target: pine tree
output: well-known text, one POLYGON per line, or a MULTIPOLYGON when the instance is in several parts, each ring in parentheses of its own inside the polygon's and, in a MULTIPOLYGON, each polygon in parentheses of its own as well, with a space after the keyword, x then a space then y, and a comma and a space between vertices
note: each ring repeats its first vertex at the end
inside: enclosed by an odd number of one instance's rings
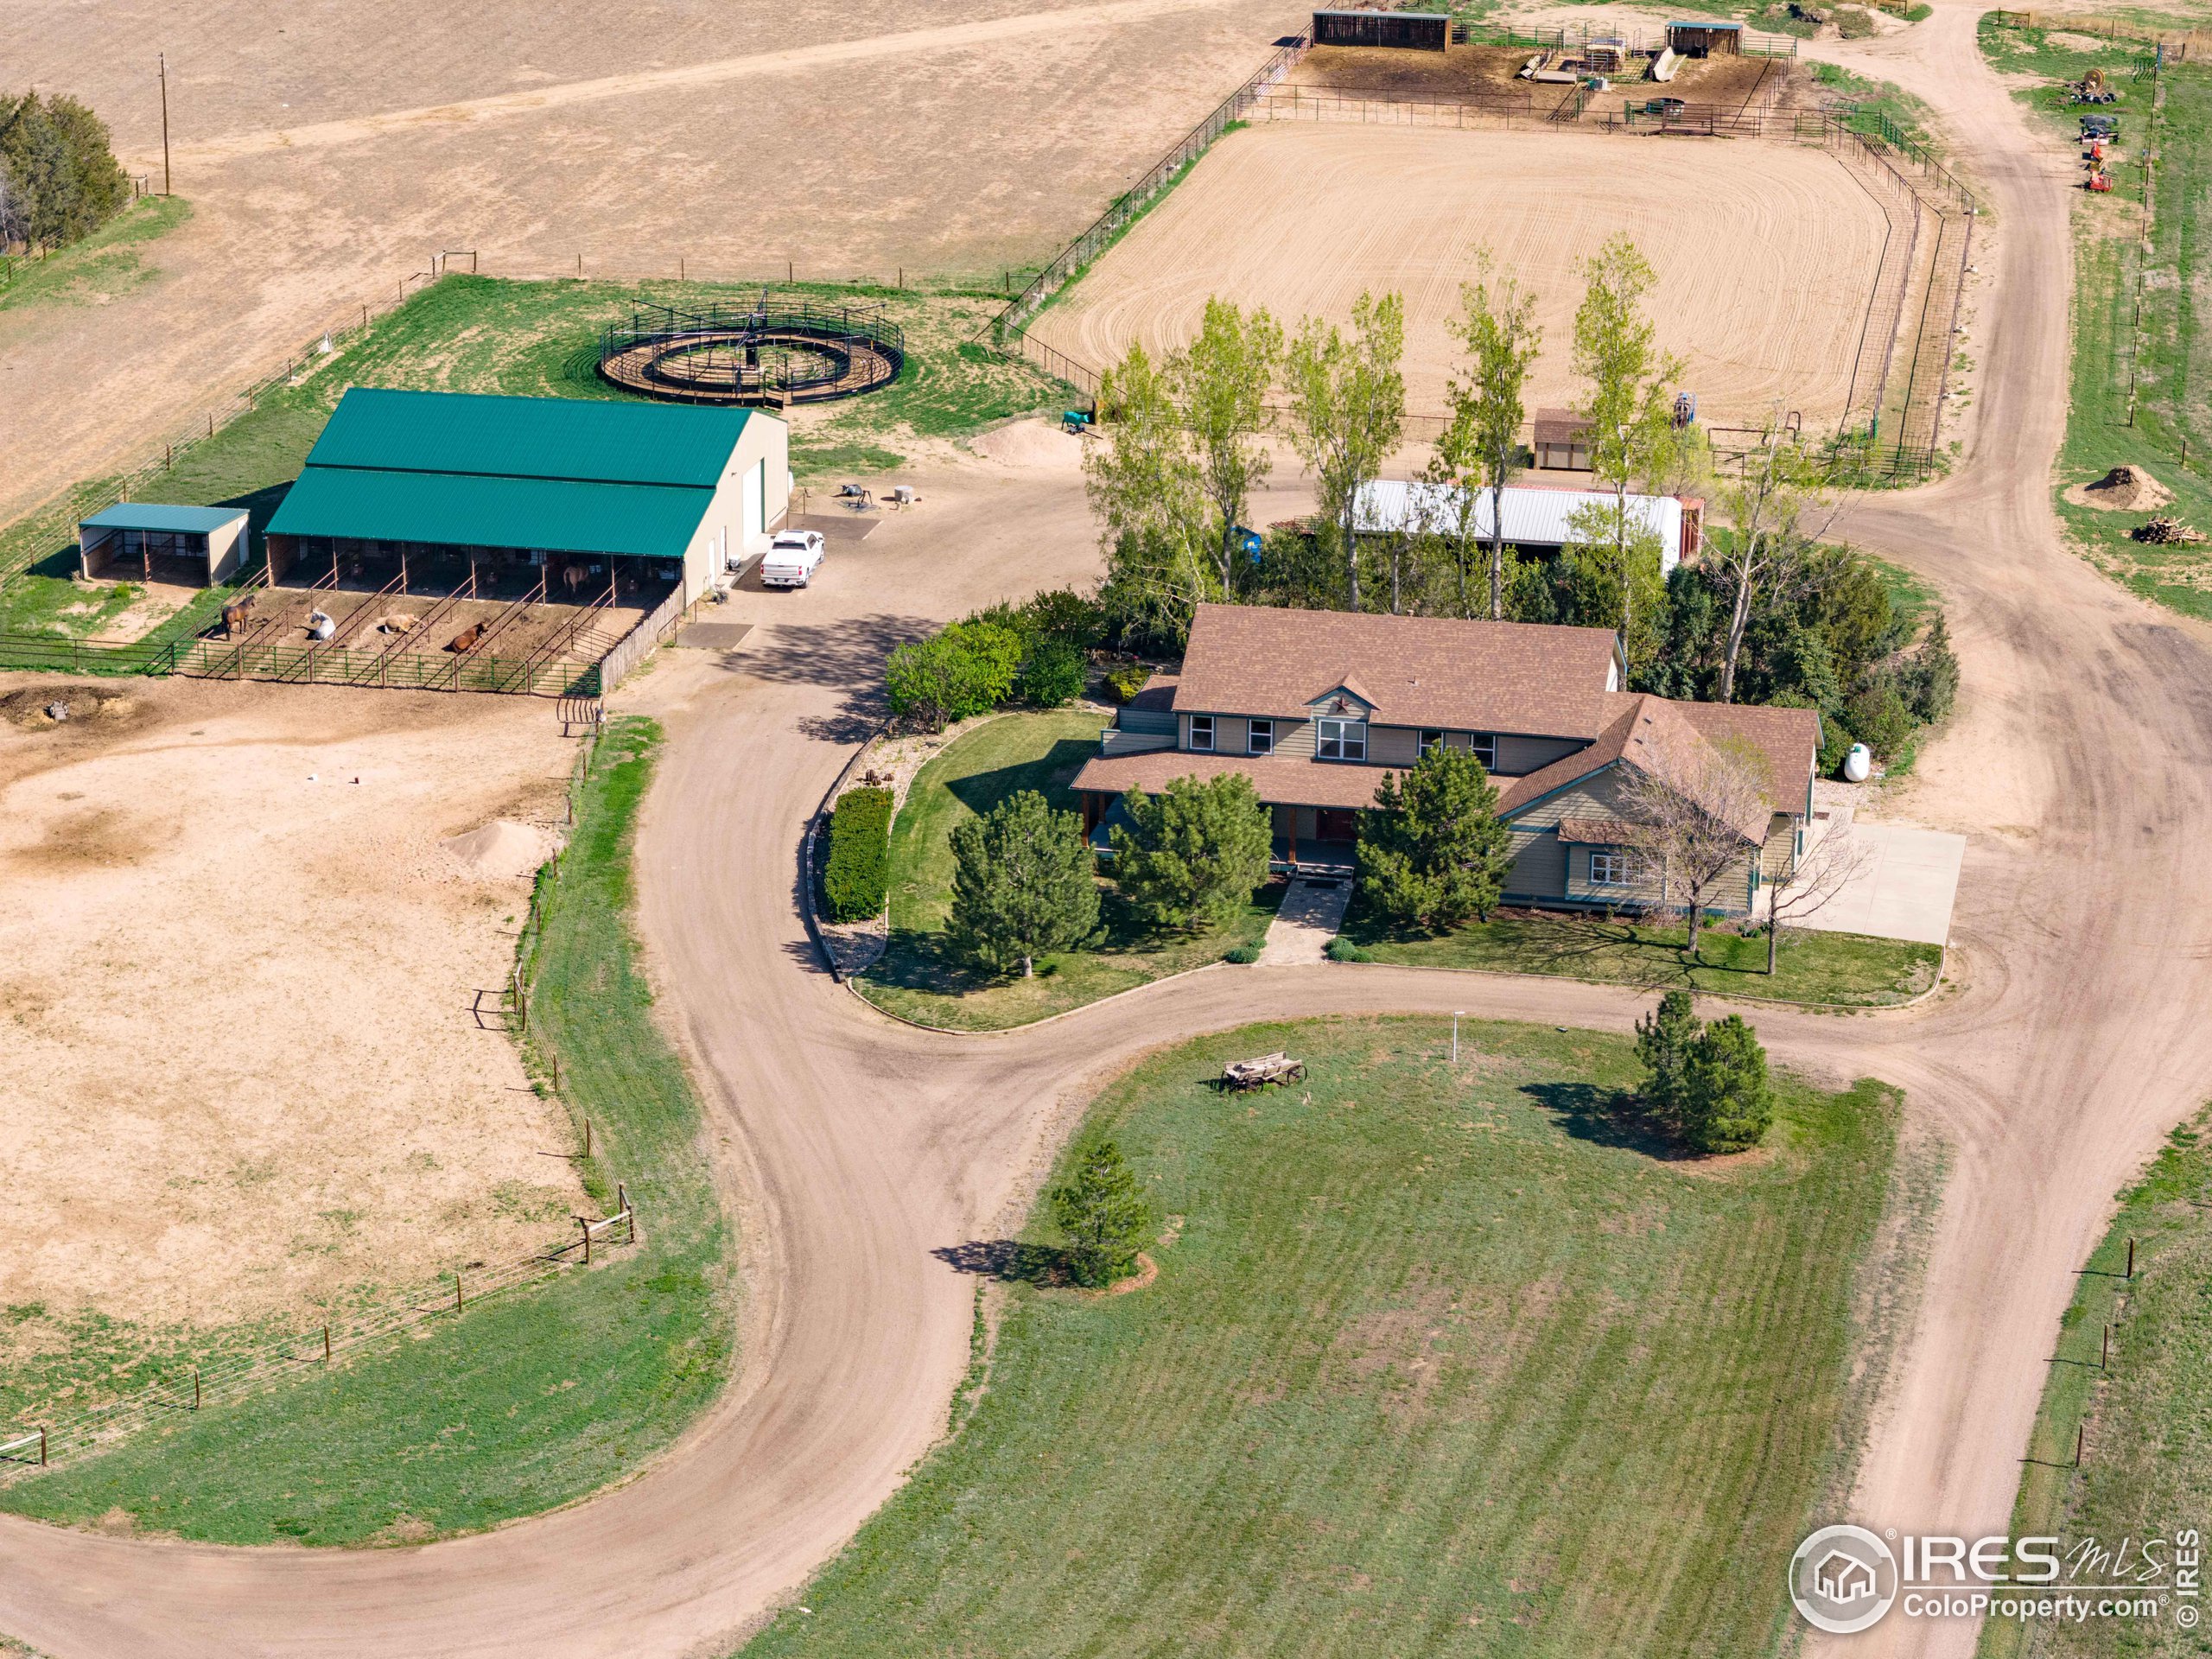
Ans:
POLYGON ((956 867, 947 941, 962 955, 994 972, 1005 972, 1019 963, 1024 978, 1033 976, 1035 956, 1077 944, 1091 934, 1098 923, 1099 895, 1092 874, 1092 856, 1077 814, 1053 811, 1036 791, 1021 791, 957 827, 950 838, 956 867))
POLYGON ((1765 1054, 1753 1031, 1738 1015, 1729 1014, 1707 1025, 1691 1045, 1681 1074, 1682 1133, 1691 1147, 1703 1153, 1739 1152, 1758 1144, 1771 1124, 1775 1106, 1765 1054))
POLYGON ((1138 1252, 1153 1224, 1151 1210, 1116 1143, 1103 1138, 1078 1151, 1068 1179, 1055 1186, 1049 1196, 1055 1221, 1070 1241, 1067 1255, 1072 1276, 1083 1286, 1105 1286, 1127 1276, 1135 1268, 1138 1252))
POLYGON ((1205 783, 1194 777, 1176 778, 1157 796, 1131 790, 1122 803, 1130 824, 1115 826, 1111 833, 1116 885, 1151 926, 1194 931, 1224 921, 1249 900, 1253 892, 1267 880, 1271 837, 1268 817, 1249 777, 1230 772, 1205 783))
POLYGON ((1640 1095, 1649 1115, 1669 1124, 1678 1124, 1682 1117, 1684 1100, 1684 1075, 1690 1051, 1699 1039, 1703 1026, 1694 1014, 1693 995, 1686 989, 1666 991, 1656 1007, 1637 1022, 1637 1054, 1649 1073, 1640 1095))
POLYGON ((1376 808, 1362 815, 1359 845, 1361 892, 1369 904, 1396 925, 1440 931, 1488 914, 1498 900, 1511 861, 1510 830, 1497 816, 1498 792, 1478 759, 1469 750, 1433 747, 1402 779, 1387 773, 1376 792, 1376 808))

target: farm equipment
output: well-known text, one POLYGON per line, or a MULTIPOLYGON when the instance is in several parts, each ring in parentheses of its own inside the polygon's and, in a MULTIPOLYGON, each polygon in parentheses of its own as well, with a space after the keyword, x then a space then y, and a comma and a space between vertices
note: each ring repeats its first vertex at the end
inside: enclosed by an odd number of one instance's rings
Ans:
POLYGON ((1286 1052, 1279 1051, 1256 1058, 1230 1062, 1224 1065, 1220 1085, 1227 1092, 1246 1092, 1302 1080, 1307 1075, 1303 1063, 1292 1059, 1286 1052))
POLYGON ((2077 104, 2104 105, 2116 101, 2117 92, 2108 83, 2103 69, 2092 67, 2080 82, 2071 84, 2072 100, 2077 104))
POLYGON ((1079 436, 1089 435, 1095 426, 1095 417, 1091 410, 1067 410, 1063 416, 1063 429, 1069 434, 1079 436))
POLYGON ((2091 173, 2085 183, 2085 188, 2093 193, 2109 193, 2113 188, 2110 177, 2100 168, 2091 173))
POLYGON ((2085 115, 2081 118, 2081 132, 2084 142, 2101 137, 2108 142, 2116 142, 2120 137, 2120 124, 2118 115, 2085 115))

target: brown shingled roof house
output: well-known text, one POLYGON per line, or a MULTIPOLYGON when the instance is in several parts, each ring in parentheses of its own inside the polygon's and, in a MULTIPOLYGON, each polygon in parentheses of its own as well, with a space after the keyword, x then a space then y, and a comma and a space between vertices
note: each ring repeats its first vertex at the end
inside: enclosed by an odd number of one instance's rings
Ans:
POLYGON ((1701 745, 1723 746, 1763 773, 1765 810, 1734 826, 1745 845, 1741 884, 1718 909, 1753 913, 1764 880, 1788 868, 1802 850, 1821 732, 1816 712, 1802 709, 1679 702, 1623 690, 1625 663, 1610 630, 1228 606, 1198 607, 1180 675, 1157 677, 1123 709, 1073 782, 1098 838, 1118 798, 1131 789, 1156 793, 1175 778, 1244 772, 1272 810, 1279 862, 1297 868, 1351 864, 1358 810, 1370 806, 1382 772, 1408 768, 1432 746, 1472 749, 1497 780, 1516 855, 1505 896, 1514 904, 1637 910, 1662 899, 1660 882, 1633 846, 1631 774, 1662 769, 1662 757, 1701 745))

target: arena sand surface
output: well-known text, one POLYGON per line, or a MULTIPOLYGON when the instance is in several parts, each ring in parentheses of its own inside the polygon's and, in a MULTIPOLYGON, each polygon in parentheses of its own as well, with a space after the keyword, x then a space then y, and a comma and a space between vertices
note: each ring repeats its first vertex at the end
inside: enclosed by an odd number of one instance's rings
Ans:
MULTIPOLYGON (((507 853, 528 833, 495 830, 474 868, 442 842, 497 822, 558 823, 572 747, 542 701, 156 679, 84 683, 10 674, 0 681, 0 1125, 16 1199, 54 1218, 35 1247, 0 1252, 0 1305, 40 1304, 56 1322, 84 1309, 130 1321, 211 1323, 296 1309, 353 1286, 416 1282, 458 1262, 517 1255, 559 1234, 582 1198, 566 1159, 573 1132, 529 1087, 510 1038, 470 1017, 474 990, 504 982, 530 883, 507 853), (58 726, 43 711, 55 700, 72 709, 58 726)), ((1 1353, 42 1339, 40 1325, 10 1324, 1 1353)))
POLYGON ((111 125, 130 167, 161 181, 156 50, 168 53, 175 189, 194 203, 193 219, 143 251, 152 276, 94 301, 0 313, 0 521, 86 476, 135 463, 367 301, 387 298, 442 249, 474 249, 486 273, 601 276, 726 275, 893 277, 898 269, 980 274, 1045 258, 1249 73, 1300 14, 1261 0, 1103 0, 1047 6, 1018 1, 645 0, 637 6, 546 8, 514 0, 270 8, 218 0, 180 10, 149 1, 17 0, 8 10, 4 80, 82 95, 111 125))
POLYGON ((1363 290, 1401 290, 1407 302, 1407 407, 1416 415, 1440 415, 1458 346, 1448 331, 1482 250, 1537 292, 1545 345, 1531 384, 1531 406, 1569 402, 1572 316, 1584 289, 1579 266, 1614 232, 1627 232, 1658 274, 1649 305, 1662 346, 1682 356, 1704 419, 1756 423, 1781 408, 1816 424, 1842 413, 1887 227, 1882 211, 1852 174, 1821 149, 1762 142, 1269 122, 1230 135, 1032 327, 1036 336, 1089 365, 1110 364, 1135 340, 1156 353, 1189 340, 1211 295, 1266 306, 1290 326, 1306 315, 1345 323, 1363 290))

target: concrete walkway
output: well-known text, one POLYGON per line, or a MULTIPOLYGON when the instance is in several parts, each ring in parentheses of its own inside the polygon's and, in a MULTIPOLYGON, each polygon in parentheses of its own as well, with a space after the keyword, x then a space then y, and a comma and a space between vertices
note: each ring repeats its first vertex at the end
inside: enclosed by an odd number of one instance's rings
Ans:
POLYGON ((1295 965, 1324 962, 1327 945, 1341 927, 1352 891, 1350 878, 1294 879, 1268 931, 1259 962, 1264 965, 1295 965))
POLYGON ((1846 833, 1865 865, 1831 901, 1796 925, 1942 945, 1948 943, 1952 912, 1966 844, 1964 836, 1903 823, 1845 820, 1827 833, 1846 833))

